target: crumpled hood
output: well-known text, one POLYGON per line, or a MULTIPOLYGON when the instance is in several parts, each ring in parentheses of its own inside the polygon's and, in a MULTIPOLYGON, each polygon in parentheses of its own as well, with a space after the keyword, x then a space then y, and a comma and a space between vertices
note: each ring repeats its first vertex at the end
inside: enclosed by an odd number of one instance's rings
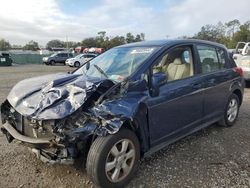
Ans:
POLYGON ((30 118, 43 120, 46 119, 61 119, 77 110, 96 89, 101 81, 101 78, 94 78, 90 79, 82 75, 78 75, 61 73, 57 73, 23 80, 16 84, 13 88, 9 94, 7 98, 10 104, 21 114, 30 118))

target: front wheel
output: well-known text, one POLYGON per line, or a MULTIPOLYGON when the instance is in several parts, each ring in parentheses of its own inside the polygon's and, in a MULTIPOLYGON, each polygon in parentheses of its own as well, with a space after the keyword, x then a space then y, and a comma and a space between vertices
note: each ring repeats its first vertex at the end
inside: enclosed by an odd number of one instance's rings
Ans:
POLYGON ((228 103, 227 101, 227 106, 226 106, 223 119, 219 122, 219 125, 227 127, 233 126, 236 121, 238 116, 239 110, 240 105, 238 96, 234 94, 232 94, 229 98, 228 103))
POLYGON ((51 60, 50 63, 50 65, 55 65, 57 63, 53 60, 51 60))
POLYGON ((74 64, 74 66, 78 68, 79 66, 80 68, 80 62, 76 61, 74 64))
POLYGON ((97 186, 104 187, 124 187, 132 178, 137 168, 139 162, 140 156, 140 148, 138 140, 134 132, 127 129, 121 129, 118 133, 104 137, 98 137, 92 144, 89 151, 86 165, 88 174, 90 178, 97 186))

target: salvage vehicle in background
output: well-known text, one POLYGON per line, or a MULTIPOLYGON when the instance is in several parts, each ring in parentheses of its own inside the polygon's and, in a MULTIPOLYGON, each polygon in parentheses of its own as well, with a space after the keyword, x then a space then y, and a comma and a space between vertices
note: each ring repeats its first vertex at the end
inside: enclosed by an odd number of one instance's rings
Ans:
POLYGON ((65 63, 67 65, 73 67, 73 66, 75 67, 79 67, 81 66, 88 61, 96 57, 98 55, 91 53, 83 53, 85 54, 80 54, 72 58, 67 59, 65 63))
POLYGON ((243 76, 246 81, 249 82, 250 82, 250 55, 248 56, 244 56, 238 61, 237 62, 237 66, 242 68, 243 72, 243 76))
POLYGON ((43 63, 45 63, 47 65, 55 65, 56 63, 65 64, 65 62, 68 58, 72 58, 73 56, 73 54, 68 52, 57 52, 59 53, 55 53, 48 57, 43 57, 43 63))
POLYGON ((13 61, 11 58, 10 54, 8 53, 3 52, 1 53, 0 51, 0 66, 11 66, 13 61))
POLYGON ((234 52, 233 57, 237 62, 240 61, 241 58, 245 56, 250 56, 250 42, 238 42, 236 48, 234 52))
POLYGON ((141 158, 147 156, 176 141, 213 123, 217 123, 223 126, 230 127, 236 122, 243 97, 244 85, 241 68, 237 67, 225 47, 217 43, 195 40, 162 40, 160 41, 147 41, 123 45, 109 50, 88 62, 71 74, 55 74, 27 79, 20 82, 11 90, 6 100, 1 106, 2 130, 9 142, 16 139, 29 146, 39 159, 45 162, 54 163, 64 163, 71 164, 80 155, 85 153, 87 157, 86 166, 89 177, 97 186, 106 187, 124 187, 133 177, 141 158))

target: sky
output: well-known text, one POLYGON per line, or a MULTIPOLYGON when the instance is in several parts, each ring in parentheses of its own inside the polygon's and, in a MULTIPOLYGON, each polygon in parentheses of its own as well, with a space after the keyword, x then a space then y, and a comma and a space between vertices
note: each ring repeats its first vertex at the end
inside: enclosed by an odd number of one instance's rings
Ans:
POLYGON ((24 45, 31 40, 37 41, 41 45, 45 46, 48 41, 53 39, 57 39, 65 41, 67 36, 69 41, 80 41, 88 37, 96 36, 99 31, 106 31, 108 36, 124 35, 129 32, 135 34, 144 32, 147 40, 161 39, 168 38, 175 38, 181 36, 191 36, 199 31, 202 26, 208 24, 215 24, 221 21, 223 23, 234 19, 238 19, 243 23, 250 19, 250 0, 156 0, 0 0, 1 7, 0 12, 0 38, 4 38, 12 44, 24 45))

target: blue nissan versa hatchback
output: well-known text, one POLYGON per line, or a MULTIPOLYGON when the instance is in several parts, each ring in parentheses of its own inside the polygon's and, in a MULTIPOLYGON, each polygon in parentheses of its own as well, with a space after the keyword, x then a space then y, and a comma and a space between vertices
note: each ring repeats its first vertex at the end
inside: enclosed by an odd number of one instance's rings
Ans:
POLYGON ((86 154, 87 158, 86 163, 87 172, 90 178, 97 186, 106 187, 122 187, 130 181, 136 170, 140 159, 196 131, 215 123, 228 127, 233 125, 237 118, 242 101, 244 84, 241 69, 236 67, 235 63, 224 46, 211 42, 196 40, 163 40, 159 41, 149 41, 123 45, 109 50, 96 58, 88 62, 72 73, 60 73, 37 77, 24 80, 15 85, 9 94, 5 102, 1 105, 2 131, 10 142, 15 139, 31 148, 38 158, 45 162, 52 163, 62 163, 71 164, 80 155, 86 154))

